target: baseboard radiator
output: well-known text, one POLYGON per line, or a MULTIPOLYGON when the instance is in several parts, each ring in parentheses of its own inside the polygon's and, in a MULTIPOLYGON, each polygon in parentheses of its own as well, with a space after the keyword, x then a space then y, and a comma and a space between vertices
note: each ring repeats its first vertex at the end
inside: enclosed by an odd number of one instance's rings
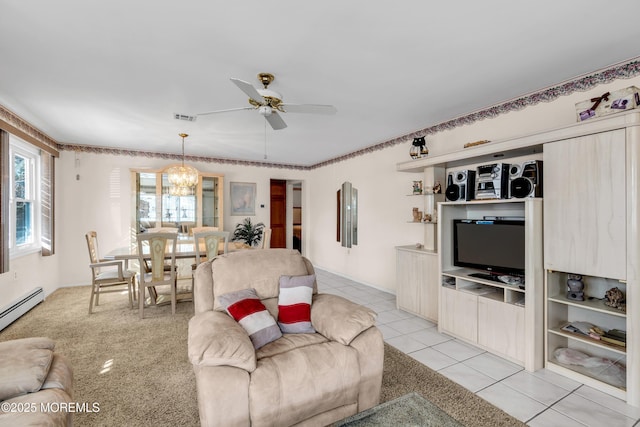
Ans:
POLYGON ((44 293, 42 288, 38 287, 32 291, 2 309, 0 313, 0 331, 1 331, 41 302, 44 301, 44 293))

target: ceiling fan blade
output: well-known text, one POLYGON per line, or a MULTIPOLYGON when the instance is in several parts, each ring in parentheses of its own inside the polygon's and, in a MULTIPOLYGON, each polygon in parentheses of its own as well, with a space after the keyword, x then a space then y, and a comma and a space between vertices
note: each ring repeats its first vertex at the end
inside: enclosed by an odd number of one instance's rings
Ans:
POLYGON ((247 95, 252 99, 261 103, 263 102, 263 98, 254 86, 249 83, 239 79, 231 78, 230 80, 238 87, 247 95))
POLYGON ((287 127, 287 125, 282 118, 277 112, 273 111, 270 115, 265 116, 265 118, 269 123, 274 130, 278 130, 283 129, 287 127))
POLYGON ((214 114, 228 112, 244 110, 252 110, 255 108, 253 107, 240 107, 238 108, 226 109, 200 113, 195 114, 198 116, 203 115, 205 115, 214 114))
POLYGON ((286 112, 289 113, 299 113, 322 114, 334 114, 338 111, 334 106, 330 105, 308 104, 288 104, 284 103, 279 106, 286 112))

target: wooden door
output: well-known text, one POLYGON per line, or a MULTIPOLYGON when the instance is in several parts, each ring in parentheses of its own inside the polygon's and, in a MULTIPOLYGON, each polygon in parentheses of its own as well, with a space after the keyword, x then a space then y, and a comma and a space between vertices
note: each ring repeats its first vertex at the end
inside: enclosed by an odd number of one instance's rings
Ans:
POLYGON ((272 231, 270 248, 286 248, 286 180, 278 180, 272 179, 270 182, 270 227, 272 231))

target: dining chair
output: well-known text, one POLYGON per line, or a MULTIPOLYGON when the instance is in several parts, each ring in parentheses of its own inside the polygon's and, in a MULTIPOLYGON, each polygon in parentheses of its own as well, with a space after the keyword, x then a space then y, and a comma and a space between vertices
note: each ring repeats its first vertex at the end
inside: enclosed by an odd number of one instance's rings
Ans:
POLYGON ((178 228, 176 227, 153 227, 155 228, 150 228, 145 231, 145 232, 150 233, 178 233, 178 228))
POLYGON ((128 270, 124 268, 124 262, 119 260, 115 261, 108 261, 100 258, 97 235, 97 231, 90 231, 85 235, 87 243, 90 260, 89 268, 91 268, 92 278, 89 313, 92 314, 95 299, 95 306, 99 305, 99 297, 101 293, 123 292, 125 286, 128 293, 131 308, 133 308, 133 303, 135 288, 135 280, 136 272, 128 270))
MULTIPOLYGON (((211 226, 204 226, 200 227, 192 227, 191 232, 194 242, 194 247, 196 254, 200 246, 200 240, 203 236, 202 237, 202 233, 209 232, 218 232, 219 228, 211 226), (196 237, 197 234, 200 237, 196 237)), ((198 259, 200 257, 196 257, 196 262, 192 266, 193 271, 200 262, 198 259)), ((225 252, 226 254, 226 249, 225 252)))
POLYGON ((193 236, 195 255, 195 262, 192 266, 192 286, 193 288, 194 274, 196 269, 200 263, 210 260, 220 254, 220 244, 223 243, 223 249, 222 253, 228 253, 228 244, 230 236, 230 232, 226 231, 217 231, 217 227, 210 227, 216 229, 216 230, 201 230, 208 227, 202 227, 198 230, 194 229, 193 236))
POLYGON ((140 268, 140 277, 138 282, 139 292, 139 315, 141 319, 144 317, 143 313, 145 302, 145 290, 149 287, 149 292, 152 297, 152 304, 155 304, 156 288, 159 286, 169 286, 171 295, 172 314, 175 314, 177 298, 177 272, 176 265, 177 233, 147 233, 138 233, 137 238, 138 253, 140 268), (165 260, 169 260, 169 264, 165 264, 165 260), (164 266, 168 265, 168 269, 164 266))
MULTIPOLYGON (((145 231, 145 233, 178 233, 178 228, 176 227, 156 227, 154 228, 150 228, 145 231)), ((147 273, 151 271, 149 264, 149 260, 145 259, 144 263, 145 265, 145 269, 147 273)), ((168 271, 170 267, 166 261, 165 264, 165 270, 168 271)))
POLYGON ((223 243, 223 249, 222 253, 228 253, 228 244, 230 236, 230 232, 226 231, 212 231, 201 231, 193 233, 194 246, 196 257, 196 266, 202 262, 211 259, 220 254, 220 244, 223 243))
POLYGON ((267 228, 263 229, 260 246, 262 249, 266 249, 270 248, 270 243, 272 231, 272 229, 265 229, 267 228))
POLYGON ((219 229, 218 227, 208 226, 204 226, 200 227, 192 227, 191 230, 191 234, 201 233, 207 231, 218 231, 219 229))

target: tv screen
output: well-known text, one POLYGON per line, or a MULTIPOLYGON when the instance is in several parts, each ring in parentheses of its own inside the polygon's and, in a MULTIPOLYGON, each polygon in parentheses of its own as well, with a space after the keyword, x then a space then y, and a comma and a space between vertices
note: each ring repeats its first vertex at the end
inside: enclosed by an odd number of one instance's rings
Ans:
POLYGON ((524 221, 520 220, 454 220, 453 238, 454 242, 454 265, 458 266, 484 270, 495 273, 510 275, 524 275, 525 263, 525 230, 524 221))

